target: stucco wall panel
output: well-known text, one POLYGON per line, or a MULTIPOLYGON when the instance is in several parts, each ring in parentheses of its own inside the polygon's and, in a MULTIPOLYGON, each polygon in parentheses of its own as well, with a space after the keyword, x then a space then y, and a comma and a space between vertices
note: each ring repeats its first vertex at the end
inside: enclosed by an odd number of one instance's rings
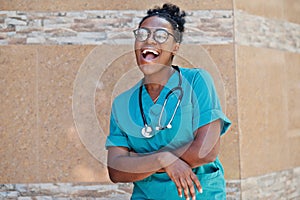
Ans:
POLYGON ((238 89, 239 105, 238 109, 239 114, 240 130, 241 160, 242 178, 259 175, 288 168, 289 164, 283 160, 288 157, 288 140, 286 132, 287 119, 285 118, 286 108, 286 95, 285 91, 286 89, 284 84, 285 80, 285 66, 284 52, 267 49, 242 46, 238 46, 237 51, 237 63, 238 89))
MULTIPOLYGON (((140 0, 132 0, 124 2, 115 0, 111 1, 107 0, 90 0, 84 1, 72 0, 58 1, 44 0, 43 2, 36 0, 10 0, 12 1, 0 0, 0 10, 24 10, 47 11, 80 10, 144 10, 152 7, 156 5, 161 5, 165 2, 158 0, 149 1, 149 0, 141 2, 140 0)), ((213 0, 215 1, 207 0, 200 1, 194 0, 185 1, 183 0, 176 0, 171 2, 176 4, 185 9, 194 10, 217 9, 232 9, 232 0, 213 0)))

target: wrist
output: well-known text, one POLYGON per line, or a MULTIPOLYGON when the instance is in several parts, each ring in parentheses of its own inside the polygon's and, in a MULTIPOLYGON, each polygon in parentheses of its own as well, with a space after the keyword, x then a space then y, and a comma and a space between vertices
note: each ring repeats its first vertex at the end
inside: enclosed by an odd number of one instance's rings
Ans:
POLYGON ((170 152, 160 152, 158 158, 158 162, 161 168, 164 168, 168 166, 176 160, 179 158, 172 153, 170 152))

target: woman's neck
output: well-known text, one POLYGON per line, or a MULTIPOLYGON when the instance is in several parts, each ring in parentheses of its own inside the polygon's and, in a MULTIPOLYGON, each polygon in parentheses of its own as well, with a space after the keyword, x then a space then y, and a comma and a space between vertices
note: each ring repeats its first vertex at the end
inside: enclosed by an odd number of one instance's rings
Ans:
POLYGON ((158 100, 160 93, 174 72, 174 71, 173 67, 165 67, 165 68, 158 72, 154 74, 150 75, 144 77, 144 83, 147 91, 154 103, 158 100))
POLYGON ((144 83, 148 92, 152 92, 150 91, 156 92, 161 91, 164 86, 168 81, 171 76, 174 72, 174 71, 173 67, 167 67, 163 69, 160 72, 150 75, 144 77, 144 83))

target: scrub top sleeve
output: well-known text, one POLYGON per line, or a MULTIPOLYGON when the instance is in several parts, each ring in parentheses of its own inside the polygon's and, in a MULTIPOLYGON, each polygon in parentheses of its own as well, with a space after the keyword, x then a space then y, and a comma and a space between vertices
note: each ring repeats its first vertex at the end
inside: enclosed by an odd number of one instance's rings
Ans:
POLYGON ((203 126, 216 120, 220 119, 222 124, 221 135, 223 135, 228 129, 231 124, 230 120, 226 117, 222 110, 218 96, 215 88, 214 83, 212 78, 208 72, 202 69, 198 69, 192 86, 194 91, 192 100, 193 106, 193 131, 196 131, 198 128, 203 126))
POLYGON ((114 107, 115 106, 113 106, 110 119, 110 132, 108 136, 107 137, 105 147, 106 145, 106 149, 109 147, 126 147, 129 149, 131 149, 128 143, 128 139, 126 134, 122 131, 118 125, 117 120, 115 120, 115 116, 113 111, 114 107))

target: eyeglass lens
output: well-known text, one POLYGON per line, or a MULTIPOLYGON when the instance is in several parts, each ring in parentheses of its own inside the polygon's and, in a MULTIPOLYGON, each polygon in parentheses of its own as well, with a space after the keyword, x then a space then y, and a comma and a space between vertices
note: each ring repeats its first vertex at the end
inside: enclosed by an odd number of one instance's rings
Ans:
MULTIPOLYGON (((158 29, 153 32, 153 38, 156 42, 161 43, 163 43, 167 41, 169 34, 166 30, 162 29, 158 29)), ((150 36, 151 35, 151 31, 148 29, 144 28, 140 28, 134 31, 135 36, 138 41, 143 42, 147 40, 150 36)))

